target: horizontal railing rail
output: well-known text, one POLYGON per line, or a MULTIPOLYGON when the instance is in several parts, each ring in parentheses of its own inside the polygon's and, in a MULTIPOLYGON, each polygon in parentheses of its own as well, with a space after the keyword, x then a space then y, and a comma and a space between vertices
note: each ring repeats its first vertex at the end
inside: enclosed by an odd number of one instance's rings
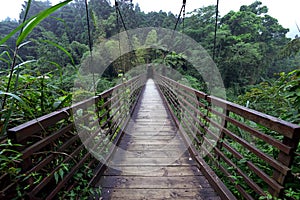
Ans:
POLYGON ((23 192, 27 194, 27 198, 32 199, 52 199, 58 196, 63 197, 78 185, 85 179, 89 181, 87 185, 94 185, 105 168, 105 163, 112 153, 117 142, 130 117, 142 89, 146 80, 146 75, 141 75, 126 82, 120 84, 98 95, 79 102, 71 106, 33 120, 8 130, 8 138, 13 144, 17 144, 14 150, 21 153, 21 160, 15 163, 15 168, 21 171, 19 176, 15 177, 9 172, 1 172, 0 181, 0 199, 4 197, 9 199, 18 196, 18 192, 23 192))
POLYGON ((288 183, 294 158, 299 155, 295 152, 299 143, 300 131, 300 126, 270 116, 204 93, 180 84, 175 81, 161 75, 155 74, 154 79, 166 101, 178 126, 183 134, 195 158, 202 167, 200 168, 210 181, 222 195, 223 199, 230 199, 230 193, 228 193, 227 188, 231 190, 237 198, 256 199, 260 196, 266 196, 268 192, 274 197, 283 196, 285 187, 288 183), (219 183, 221 178, 223 183, 219 183))

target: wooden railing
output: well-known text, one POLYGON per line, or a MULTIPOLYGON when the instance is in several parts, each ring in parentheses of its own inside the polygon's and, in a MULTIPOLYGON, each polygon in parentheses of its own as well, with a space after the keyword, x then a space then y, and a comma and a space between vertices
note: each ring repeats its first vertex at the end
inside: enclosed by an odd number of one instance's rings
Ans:
POLYGON ((266 196, 268 192, 273 196, 283 196, 285 187, 289 180, 291 173, 291 168, 297 147, 299 142, 300 130, 299 126, 279 119, 218 98, 206 94, 180 84, 166 77, 155 74, 154 79, 172 112, 172 114, 188 145, 190 145, 190 150, 200 165, 202 171, 206 176, 210 182, 220 194, 223 199, 232 199, 232 194, 226 189, 229 188, 237 198, 253 199, 257 199, 261 196, 266 196))
MULTIPOLYGON (((295 156, 299 156, 295 151, 299 143, 300 127, 296 125, 206 94, 180 84, 170 79, 154 73, 154 79, 167 103, 174 119, 184 138, 194 158, 200 165, 200 169, 220 195, 222 199, 232 199, 237 198, 256 199, 260 196, 264 196, 268 192, 274 196, 283 196, 285 187, 290 182, 291 170, 295 156)), ((87 185, 93 186, 98 180, 99 176, 104 169, 107 159, 111 156, 124 128, 128 121, 145 82, 147 76, 141 75, 93 97, 75 104, 71 106, 23 124, 8 131, 8 138, 15 145, 14 149, 21 153, 21 160, 10 163, 12 171, 1 172, 0 179, 0 198, 10 199, 26 193, 27 197, 31 199, 50 199, 70 194, 73 189, 79 186, 82 180, 88 180, 87 185), (17 172, 13 170, 21 170, 18 176, 14 176, 17 172)))
MULTIPOLYGON (((13 144, 19 144, 15 149, 21 153, 21 161, 16 163, 15 169, 21 170, 18 176, 13 176, 13 173, 7 172, 0 175, 0 199, 4 198, 11 199, 17 196, 26 194, 27 198, 32 199, 54 199, 58 196, 63 199, 75 188, 86 179, 90 180, 86 185, 92 186, 97 180, 101 172, 105 167, 105 163, 113 151, 114 147, 121 135, 122 131, 128 120, 143 87, 146 79, 146 75, 141 75, 128 81, 118 85, 96 96, 75 104, 70 107, 54 112, 11 129, 8 132, 8 137, 13 144)), ((79 189, 77 195, 84 191, 79 189)))

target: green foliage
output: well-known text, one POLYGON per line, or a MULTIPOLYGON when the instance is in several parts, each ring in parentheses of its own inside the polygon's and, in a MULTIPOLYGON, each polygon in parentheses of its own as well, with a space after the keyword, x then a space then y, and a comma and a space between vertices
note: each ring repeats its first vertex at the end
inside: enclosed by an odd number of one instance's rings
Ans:
MULTIPOLYGON (((6 177, 7 183, 1 183, 4 184, 10 184, 10 180, 16 181, 14 180, 18 179, 22 179, 25 178, 24 175, 21 170, 22 170, 19 165, 19 164, 22 160, 22 153, 19 152, 15 150, 16 148, 22 146, 18 144, 13 144, 10 139, 2 141, 1 140, 0 147, 0 172, 1 176, 2 176, 2 180, 6 180, 3 177, 6 177)), ((23 188, 19 187, 16 187, 17 194, 17 198, 21 199, 24 195, 23 188)))
POLYGON ((179 83, 189 86, 197 90, 205 92, 206 90, 205 84, 194 77, 189 75, 184 75, 182 79, 177 82, 181 82, 179 83))
POLYGON ((276 71, 283 64, 288 64, 279 57, 282 47, 289 42, 285 35, 289 30, 284 28, 278 23, 278 20, 267 14, 267 8, 257 1, 248 6, 243 5, 238 12, 231 11, 220 19, 220 26, 217 35, 216 62, 218 63, 226 88, 233 87, 237 84, 241 87, 248 85, 255 84, 261 80, 261 76, 268 79, 270 75, 269 71, 276 71))
MULTIPOLYGON (((16 42, 16 46, 19 46, 26 38, 38 24, 46 18, 51 14, 60 8, 72 1, 73 0, 67 0, 65 1, 60 3, 43 11, 37 15, 31 18, 20 25, 3 39, 0 41, 0 45, 2 45, 4 43, 16 33, 21 30, 22 30, 16 42)), ((29 9, 31 2, 31 1, 32 0, 28 1, 28 5, 27 9, 29 9)))
MULTIPOLYGON (((288 73, 283 72, 279 74, 279 78, 273 81, 265 81, 257 85, 251 87, 248 92, 244 95, 239 96, 238 101, 239 104, 247 106, 251 108, 280 118, 293 123, 300 124, 300 69, 298 69, 288 73)), ((292 167, 292 172, 294 179, 289 181, 289 182, 286 186, 286 196, 296 199, 300 198, 300 192, 299 188, 300 180, 299 174, 300 170, 299 165, 300 161, 300 157, 296 156, 294 163, 292 167)), ((267 152, 268 148, 263 145, 262 149, 267 152)), ((298 146, 297 152, 300 152, 300 143, 298 146)), ((272 152, 273 148, 269 148, 269 151, 272 152)), ((269 132, 266 133, 270 134, 269 132)))
MULTIPOLYGON (((87 26, 84 1, 80 0, 68 0, 53 6, 49 1, 34 1, 30 0, 24 3, 19 22, 7 20, 0 23, 0 103, 1 107, 0 116, 0 126, 1 136, 5 134, 7 129, 37 117, 70 105, 73 98, 79 101, 95 94, 91 88, 79 88, 73 94, 70 90, 74 87, 74 79, 77 72, 83 74, 80 81, 88 83, 94 78, 77 70, 87 63, 82 62, 88 55, 88 47, 87 26)), ((249 86, 249 91, 237 99, 238 103, 249 107, 295 123, 300 123, 300 84, 300 73, 298 69, 288 73, 280 73, 278 80, 269 80, 271 74, 285 68, 289 72, 299 66, 299 38, 290 41, 285 35, 288 31, 280 25, 277 20, 268 14, 268 8, 258 1, 248 5, 243 5, 238 12, 231 11, 219 19, 217 36, 216 61, 226 86, 233 96, 242 93, 244 87, 249 86), (259 82, 263 77, 265 81, 257 85, 250 86, 259 82), (289 58, 283 59, 281 53, 289 58)), ((184 55, 173 52, 156 51, 148 49, 139 49, 132 54, 122 56, 110 66, 104 74, 106 78, 96 77, 97 93, 115 85, 114 79, 118 74, 127 72, 136 64, 150 63, 154 61, 168 65, 183 75, 179 81, 199 90, 206 91, 206 87, 195 68, 188 63, 184 55)), ((215 20, 215 5, 197 9, 186 17, 184 32, 200 43, 207 50, 211 53, 213 49, 214 24, 215 20)), ((92 17, 93 46, 118 33, 120 28, 116 22, 117 18, 114 8, 108 0, 89 0, 92 17)), ((127 1, 120 1, 120 7, 128 29, 140 27, 161 27, 173 29, 176 21, 176 17, 173 13, 157 12, 143 13, 138 5, 134 6, 127 1)), ((14 146, 8 140, 8 144, 1 144, 1 173, 6 172, 14 176, 20 175, 16 163, 20 162, 21 153, 9 149, 14 146)), ((70 199, 85 198, 89 195, 96 193, 88 185, 87 180, 92 174, 90 169, 77 172, 73 177, 80 183, 68 193, 60 195, 70 199)), ((157 38, 157 31, 150 31, 142 40, 134 36, 132 42, 134 46, 139 46, 155 44, 167 38, 157 38)), ((118 41, 111 40, 105 44, 107 52, 113 55, 118 55, 120 51, 118 41)), ((62 179, 69 171, 69 166, 63 166, 53 175, 56 182, 62 179)), ((288 197, 299 198, 299 192, 293 184, 286 192, 288 197)), ((102 52, 93 53, 95 66, 105 59, 102 52)), ((36 185, 42 176, 37 173, 30 174, 36 185)), ((251 137, 238 129, 234 130, 244 138, 251 137)), ((269 154, 273 153, 272 149, 264 145, 260 146, 269 154)), ((292 171, 299 174, 299 167, 294 167, 292 171)), ((240 176, 234 176, 236 183, 240 182, 240 176)), ((243 151, 237 144, 232 143, 238 150, 243 151)), ((24 188, 19 188, 20 198, 24 188)), ((244 159, 238 163, 243 166, 244 159)), ((125 91, 124 96, 128 95, 129 91, 125 91)), ((136 74, 141 73, 136 69, 136 74)), ((295 163, 300 163, 298 158, 295 163)), ((268 195, 266 198, 273 198, 268 195)))
POLYGON ((21 153, 15 150, 12 149, 15 147, 17 147, 21 145, 14 144, 9 140, 8 139, 5 143, 1 143, 0 146, 1 147, 0 154, 0 173, 2 174, 7 173, 11 176, 15 177, 19 175, 21 171, 22 170, 18 167, 18 163, 23 159, 21 159, 22 155, 21 153))
POLYGON ((71 54, 71 53, 68 52, 65 48, 60 45, 48 40, 43 40, 45 41, 41 41, 47 43, 56 47, 59 49, 69 57, 72 65, 75 67, 75 63, 71 54))
MULTIPOLYGON (((15 79, 13 80, 12 84, 17 86, 15 89, 15 93, 9 93, 1 92, 1 94, 5 94, 9 97, 7 103, 4 107, 4 113, 6 109, 12 108, 12 114, 9 121, 9 128, 25 122, 31 119, 41 116, 58 109, 70 105, 72 95, 60 88, 63 83, 56 79, 57 74, 53 73, 48 73, 43 75, 39 75, 39 73, 32 74, 33 71, 30 70, 29 73, 24 72, 18 74, 18 79, 16 74, 14 75, 15 79)), ((8 77, 3 77, 2 81, 7 82, 8 77)), ((0 86, 0 91, 5 89, 0 86)), ((5 87, 5 84, 1 86, 5 87)))
MULTIPOLYGON (((16 45, 19 46, 24 40, 32 31, 37 25, 51 14, 60 8, 72 1, 73 0, 67 0, 65 1, 60 3, 43 11, 36 16, 32 18, 25 22, 24 27, 22 31, 17 40, 16 45)), ((23 28, 23 25, 22 26, 23 28)))
POLYGON ((288 121, 300 124, 300 69, 287 73, 283 72, 279 74, 279 78, 274 81, 265 81, 256 86, 252 86, 250 90, 244 95, 241 95, 238 100, 238 103, 242 105, 247 105, 251 108, 288 121))
MULTIPOLYGON (((16 125, 11 119, 12 111, 21 107, 15 104, 15 99, 22 103, 22 105, 25 105, 27 113, 21 111, 21 115, 28 113, 32 116, 35 109, 29 110, 27 104, 32 103, 31 99, 40 99, 40 108, 42 113, 45 114, 45 99, 44 90, 45 86, 44 83, 45 75, 42 76, 40 85, 41 87, 39 90, 39 98, 27 98, 28 103, 24 103, 25 102, 20 95, 21 90, 18 90, 20 79, 20 74, 23 65, 26 65, 32 61, 25 61, 20 64, 16 65, 18 57, 18 50, 22 47, 28 44, 28 42, 23 43, 23 42, 36 26, 44 20, 51 14, 60 8, 71 2, 68 0, 51 7, 42 11, 38 14, 28 20, 26 20, 27 15, 32 1, 28 1, 24 17, 24 22, 20 25, 14 30, 0 41, 0 44, 2 44, 12 37, 16 32, 20 31, 18 38, 16 40, 16 48, 12 56, 9 60, 5 59, 0 59, 10 65, 10 69, 7 82, 0 88, 1 94, 5 94, 1 101, 0 126, 2 136, 5 132, 8 125, 16 125), (13 84, 13 90, 11 87, 13 84), (12 96, 14 98, 8 98, 12 96), (14 92, 9 92, 12 90, 14 92)), ((67 53, 67 51, 62 47, 52 42, 50 43, 67 53)), ((13 120, 18 119, 19 121, 19 117, 12 117, 13 120)), ((28 82, 26 80, 25 86, 28 82)), ((29 118, 25 118, 25 120, 29 118)))
POLYGON ((282 51, 283 56, 290 56, 295 55, 300 52, 300 38, 296 38, 294 39, 287 44, 282 51))

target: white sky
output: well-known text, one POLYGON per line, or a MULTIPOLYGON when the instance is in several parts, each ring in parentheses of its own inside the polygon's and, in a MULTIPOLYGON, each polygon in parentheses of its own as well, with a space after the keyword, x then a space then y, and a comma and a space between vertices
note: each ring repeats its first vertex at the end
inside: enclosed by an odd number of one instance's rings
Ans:
MULTIPOLYGON (((278 19, 280 24, 284 27, 290 29, 288 36, 293 38, 297 32, 300 36, 296 26, 296 21, 300 27, 300 0, 287 0, 283 1, 279 0, 259 0, 270 9, 269 10, 268 14, 278 19)), ((162 10, 167 12, 170 11, 174 13, 174 14, 178 14, 182 5, 182 0, 133 0, 133 4, 139 3, 141 10, 146 12, 153 11, 157 11, 162 10)), ((0 20, 4 20, 5 18, 9 17, 13 19, 18 19, 22 6, 21 6, 25 0, 0 0, 0 20)), ((237 11, 241 5, 249 5, 256 0, 220 0, 220 13, 222 17, 231 10, 237 11)), ((187 11, 191 11, 195 9, 200 7, 209 5, 216 4, 217 0, 187 0, 187 4, 186 7, 187 11)), ((50 0, 53 4, 62 1, 60 0, 50 0)), ((114 3, 114 0, 110 1, 114 3)))

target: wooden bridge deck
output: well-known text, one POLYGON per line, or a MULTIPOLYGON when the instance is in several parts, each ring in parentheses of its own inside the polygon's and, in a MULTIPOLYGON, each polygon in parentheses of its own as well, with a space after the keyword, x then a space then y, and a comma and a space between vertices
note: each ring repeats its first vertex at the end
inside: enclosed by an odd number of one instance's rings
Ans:
POLYGON ((158 90, 153 81, 149 79, 128 125, 120 142, 116 151, 109 162, 107 169, 97 185, 102 187, 102 195, 103 199, 221 199, 214 190, 200 171, 196 163, 191 157, 183 140, 177 129, 163 100, 160 95, 158 90))
MULTIPOLYGON (((97 188, 92 194, 83 191, 75 194, 78 199, 87 195, 98 196, 98 185, 102 187, 102 199, 220 199, 229 200, 245 198, 251 200, 266 196, 268 191, 273 197, 285 198, 289 185, 298 183, 298 176, 293 168, 299 158, 298 146, 300 137, 300 126, 244 107, 190 88, 164 76, 154 73, 153 76, 158 87, 149 79, 145 88, 144 86, 146 75, 137 76, 102 93, 41 117, 32 120, 8 130, 8 136, 0 144, 11 143, 17 146, 12 149, 22 153, 21 160, 14 160, 10 165, 20 170, 19 176, 14 176, 9 172, 0 173, 0 199, 12 199, 21 194, 23 199, 67 199, 68 195, 74 195, 74 190, 82 187, 90 189, 97 188), (103 158, 100 162, 91 152, 95 152, 103 158), (85 149, 85 144, 92 144, 91 149, 85 149), (114 148, 111 143, 118 143, 118 148, 114 148), (128 113, 133 113, 129 121, 128 113), (264 150, 272 148, 272 153, 264 150), (213 145, 212 141, 217 141, 217 145, 213 145), (202 156, 204 152, 206 156, 204 161, 202 156), (85 138, 81 138, 80 134, 84 134, 85 138), (191 144, 188 148, 185 142, 191 144), (175 128, 180 127, 180 132, 175 128)), ((10 156, 10 150, 3 155, 10 156)))

